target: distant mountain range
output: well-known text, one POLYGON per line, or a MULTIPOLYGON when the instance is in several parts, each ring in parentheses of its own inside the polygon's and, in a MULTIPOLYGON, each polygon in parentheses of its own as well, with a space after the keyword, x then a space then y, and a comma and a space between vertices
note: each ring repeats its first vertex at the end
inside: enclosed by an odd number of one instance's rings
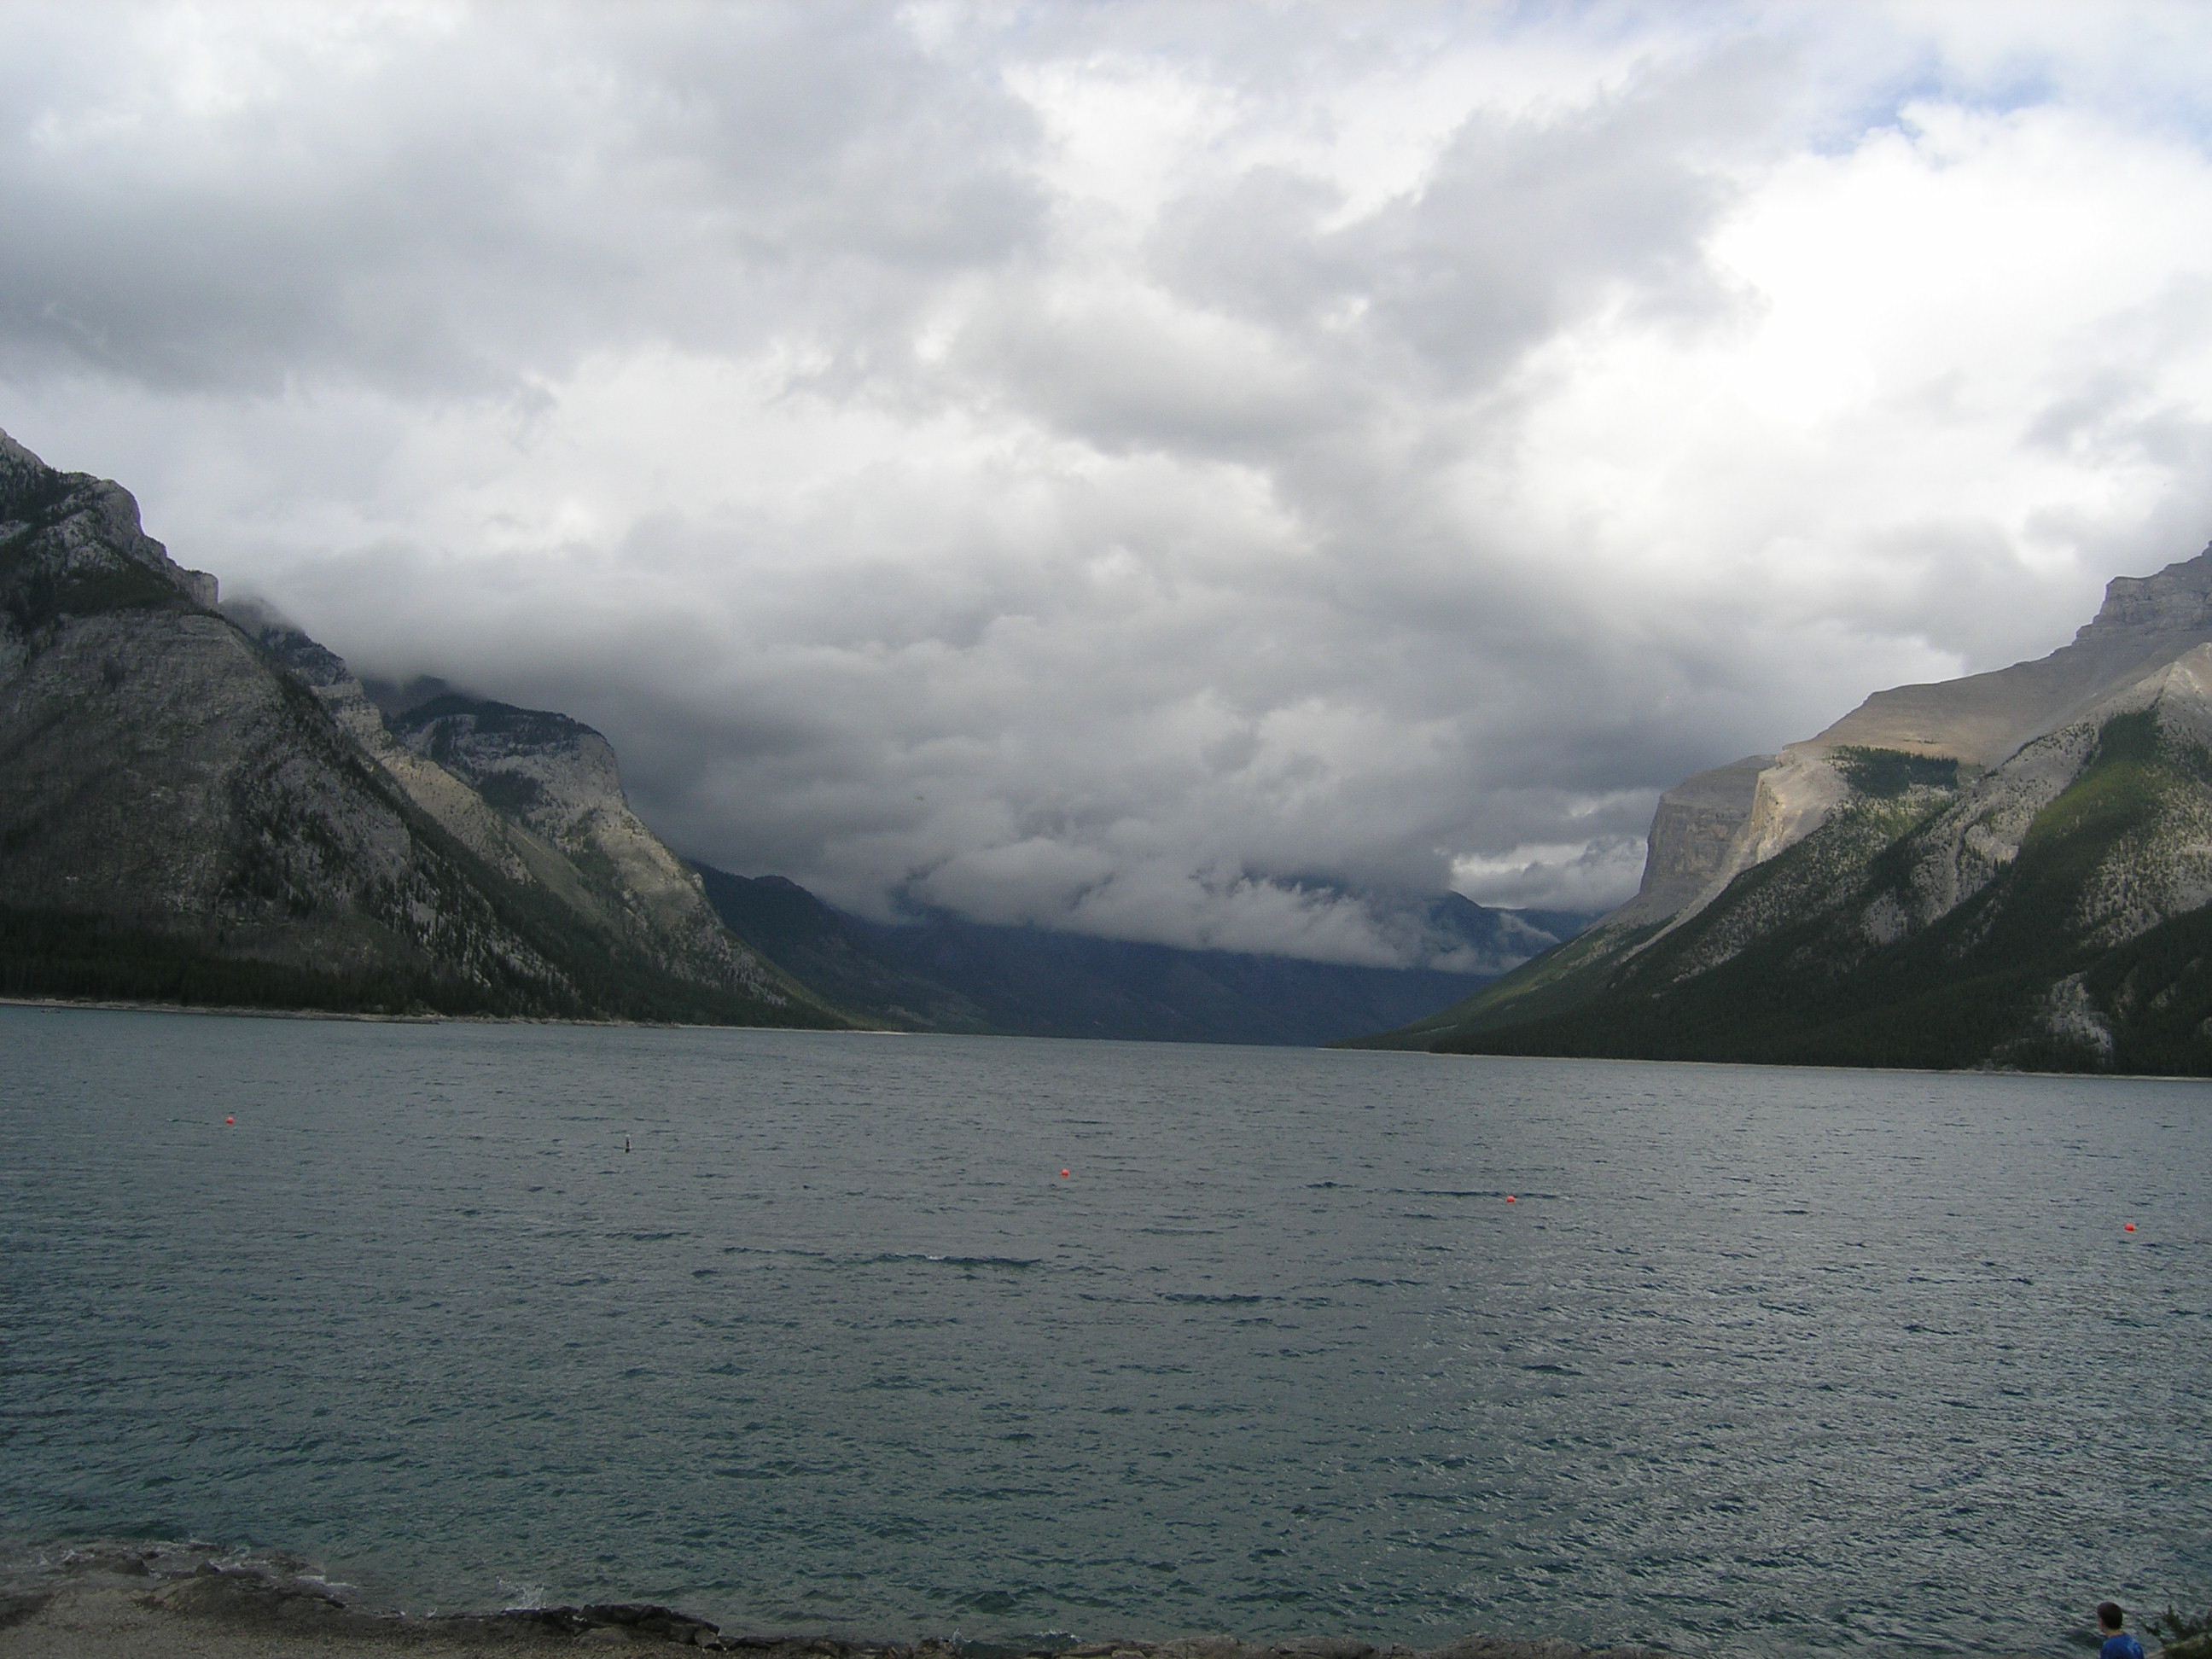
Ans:
POLYGON ((1358 1045, 1461 1052, 1945 1067, 1978 1066, 2203 1074, 2212 1071, 2212 550, 2146 578, 2112 580, 2098 616, 2050 657, 1958 680, 1882 691, 1814 738, 1692 777, 1662 799, 1639 894, 1585 933, 1445 1010, 1358 1045))
POLYGON ((1488 973, 1333 964, 1267 955, 1192 950, 1026 927, 980 924, 939 911, 890 924, 841 913, 781 877, 748 878, 699 866, 708 897, 736 934, 842 1008, 891 1030, 1313 1046, 1415 1018, 1463 997, 1468 988, 1568 937, 1591 918, 1573 913, 1498 911, 1452 895, 1425 902, 1420 920, 1435 954, 1489 964, 1488 973))
POLYGON ((1418 1017, 1569 936, 1588 917, 1491 911, 1455 896, 1396 900, 1389 921, 1452 971, 1342 966, 981 926, 937 913, 896 927, 844 915, 775 877, 750 880, 684 864, 631 811, 605 737, 565 715, 475 698, 437 680, 364 686, 341 659, 264 606, 219 601, 216 578, 179 567, 141 529, 136 501, 115 483, 53 470, 0 434, 0 994, 282 1007, 1308 1044, 1418 1017))

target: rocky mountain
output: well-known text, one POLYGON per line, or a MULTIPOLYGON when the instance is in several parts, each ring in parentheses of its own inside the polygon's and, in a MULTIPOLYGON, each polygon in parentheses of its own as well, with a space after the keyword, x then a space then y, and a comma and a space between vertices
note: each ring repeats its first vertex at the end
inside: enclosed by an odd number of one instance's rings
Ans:
POLYGON ((393 730, 339 659, 280 618, 254 605, 218 608, 215 578, 180 568, 141 529, 136 501, 115 483, 53 470, 0 434, 0 989, 10 994, 63 994, 239 1004, 821 1025, 847 1022, 732 937, 707 903, 699 881, 629 813, 605 739, 562 717, 473 703, 393 730))
POLYGON ((1570 936, 1588 917, 1486 909, 1455 896, 1359 895, 1375 923, 1419 969, 1364 968, 992 927, 931 911, 894 927, 837 913, 787 882, 745 879, 686 866, 631 811, 607 740, 568 716, 486 701, 437 681, 367 685, 336 655, 263 604, 219 600, 214 577, 180 568, 141 529, 136 502, 117 484, 54 470, 3 436, 0 440, 0 993, 328 1008, 687 1019, 1164 1040, 1312 1043, 1422 1015, 1570 936))
POLYGON ((973 921, 934 910, 889 924, 842 913, 781 877, 744 878, 701 866, 708 894, 733 932, 842 1006, 890 1030, 1311 1046, 1415 1018, 1462 999, 1469 989, 1559 942, 1591 918, 1570 913, 1517 913, 1487 909, 1457 896, 1399 901, 1384 920, 1444 967, 1401 969, 1320 963, 1249 953, 1194 950, 973 921))
POLYGON ((1881 692, 1814 738, 1694 776, 1662 798, 1639 894, 1587 932, 1449 1009, 1366 1043, 1455 1051, 1881 1065, 2212 1072, 2212 550, 2146 578, 2114 580, 2097 617, 2051 656, 1986 674, 1881 692))

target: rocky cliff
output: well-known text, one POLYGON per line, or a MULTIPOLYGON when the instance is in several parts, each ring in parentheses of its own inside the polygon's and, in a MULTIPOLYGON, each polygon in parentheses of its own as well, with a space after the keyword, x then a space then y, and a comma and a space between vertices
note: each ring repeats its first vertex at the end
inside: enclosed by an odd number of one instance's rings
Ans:
POLYGON ((1662 799, 1639 895, 1582 936, 1449 1010, 1375 1042, 1468 1050, 1953 1066, 1982 1064, 2212 1072, 2212 550, 2147 578, 2114 580, 2099 616, 2049 657, 1960 680, 1882 691, 1813 738, 1692 778, 1662 799))
POLYGON ((709 905, 699 876, 660 842, 629 806, 613 747, 599 732, 563 714, 471 698, 438 682, 420 698, 388 694, 380 704, 340 659, 262 604, 225 605, 225 613, 303 684, 427 814, 509 881, 541 889, 589 926, 612 933, 678 977, 702 985, 738 989, 751 996, 815 1001, 812 993, 738 942, 709 905))
POLYGON ((546 874, 596 918, 654 949, 672 971, 704 982, 743 984, 756 994, 772 994, 780 984, 772 969, 737 941, 709 904, 698 873, 674 855, 629 807, 613 748, 598 731, 557 713, 526 709, 450 693, 400 712, 389 724, 398 743, 425 766, 459 777, 506 820, 505 841, 538 871, 547 871, 546 860, 530 856, 544 847, 556 850, 579 879, 546 874))
POLYGON ((0 988, 13 994, 73 994, 301 1006, 819 1024, 842 1023, 721 930, 692 883, 695 905, 626 870, 682 867, 623 806, 610 753, 595 758, 594 805, 625 857, 588 872, 591 833, 560 847, 455 773, 396 741, 341 661, 279 619, 251 606, 219 612, 214 578, 180 568, 142 530, 135 501, 116 484, 54 470, 0 435, 0 988))

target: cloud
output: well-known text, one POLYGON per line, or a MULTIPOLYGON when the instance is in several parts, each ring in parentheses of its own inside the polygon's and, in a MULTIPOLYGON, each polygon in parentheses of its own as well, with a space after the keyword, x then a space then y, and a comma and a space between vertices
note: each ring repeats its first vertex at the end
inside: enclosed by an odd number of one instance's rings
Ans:
POLYGON ((15 14, 0 93, 10 114, 0 157, 0 348, 27 370, 82 362, 162 390, 276 393, 289 386, 360 383, 421 397, 512 391, 537 376, 565 376, 585 353, 671 342, 702 353, 741 353, 795 323, 859 358, 934 276, 1001 259, 1031 237, 1043 203, 1018 164, 1032 126, 1022 105, 979 76, 926 54, 882 8, 822 5, 726 10, 579 7, 525 17, 504 8, 314 7, 279 14, 228 9, 28 9, 15 14))
POLYGON ((1595 908, 1627 896, 1656 795, 1689 772, 1810 734, 1875 689, 2041 654, 2089 615, 2105 579, 2191 555, 2212 532, 2206 98, 2182 73, 2212 28, 2186 8, 1453 8, 761 5, 736 8, 9 9, 0 43, 0 423, 56 463, 123 479, 180 558, 269 595, 366 671, 430 673, 587 719, 614 738, 640 809, 684 851, 882 915, 909 903, 1132 938, 1370 962, 1445 959, 1396 896, 1457 889, 1486 902, 1595 908))

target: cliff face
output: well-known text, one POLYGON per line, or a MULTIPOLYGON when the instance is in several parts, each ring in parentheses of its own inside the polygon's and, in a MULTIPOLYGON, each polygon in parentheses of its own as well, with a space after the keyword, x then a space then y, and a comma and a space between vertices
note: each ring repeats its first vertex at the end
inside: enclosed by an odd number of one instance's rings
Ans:
POLYGON ((416 702, 401 696, 388 716, 342 659, 263 605, 228 605, 225 613, 303 684, 423 811, 508 880, 542 890, 587 926, 611 932, 670 974, 698 985, 737 990, 750 996, 814 1002, 811 994, 734 939, 708 903, 698 876, 659 841, 629 807, 613 748, 601 734, 565 715, 471 698, 447 690, 416 702))
POLYGON ((838 1023, 728 937, 663 933, 574 897, 590 884, 556 848, 540 848, 465 780, 396 743, 342 662, 280 621, 251 607, 219 614, 214 578, 181 568, 140 528, 136 502, 117 485, 52 470, 0 436, 0 983, 9 992, 541 1014, 838 1023))
POLYGON ((1758 799, 1761 777, 1776 757, 1755 756, 1694 775, 1662 795, 1649 834, 1646 866, 1636 898, 1605 920, 1613 926, 1666 920, 1732 877, 1741 866, 1746 839, 1743 834, 1758 799))
POLYGON ((1692 916, 1744 872, 1778 854, 1826 823, 1852 794, 1834 759, 1839 750, 1870 749, 1958 762, 1969 776, 2002 764, 2029 743, 2082 717, 2095 706, 2212 638, 2212 547, 2148 577, 2112 580, 2097 617, 2079 629, 2073 642, 2045 658, 1956 680, 1882 690, 1816 736, 1771 757, 1756 757, 1696 775, 1664 794, 1653 824, 1643 888, 1604 925, 1638 926, 1692 916))
POLYGON ((2197 947, 2212 940, 2212 551, 2148 578, 2116 580, 2098 617, 2051 656, 1980 676, 1881 693, 1812 739, 1692 779, 1662 799, 1640 894, 1583 936, 1449 1011, 1378 1042, 1472 1050, 1927 1065, 2001 1064, 2212 1072, 2212 977, 2197 947))
POLYGON ((176 565, 161 544, 143 534, 136 500, 117 484, 83 474, 58 472, 0 432, 0 585, 4 585, 6 623, 0 626, 1 650, 25 651, 30 635, 60 616, 114 609, 211 609, 216 602, 216 579, 176 565))
POLYGON ((780 983, 775 970, 734 939, 709 904, 699 874, 672 853, 629 809, 613 748, 599 732, 565 715, 448 694, 405 711, 390 723, 395 737, 408 752, 465 781, 521 836, 508 832, 506 844, 519 848, 550 848, 577 873, 575 882, 554 878, 564 896, 657 954, 670 971, 702 983, 738 985, 756 995, 775 994, 780 983))

